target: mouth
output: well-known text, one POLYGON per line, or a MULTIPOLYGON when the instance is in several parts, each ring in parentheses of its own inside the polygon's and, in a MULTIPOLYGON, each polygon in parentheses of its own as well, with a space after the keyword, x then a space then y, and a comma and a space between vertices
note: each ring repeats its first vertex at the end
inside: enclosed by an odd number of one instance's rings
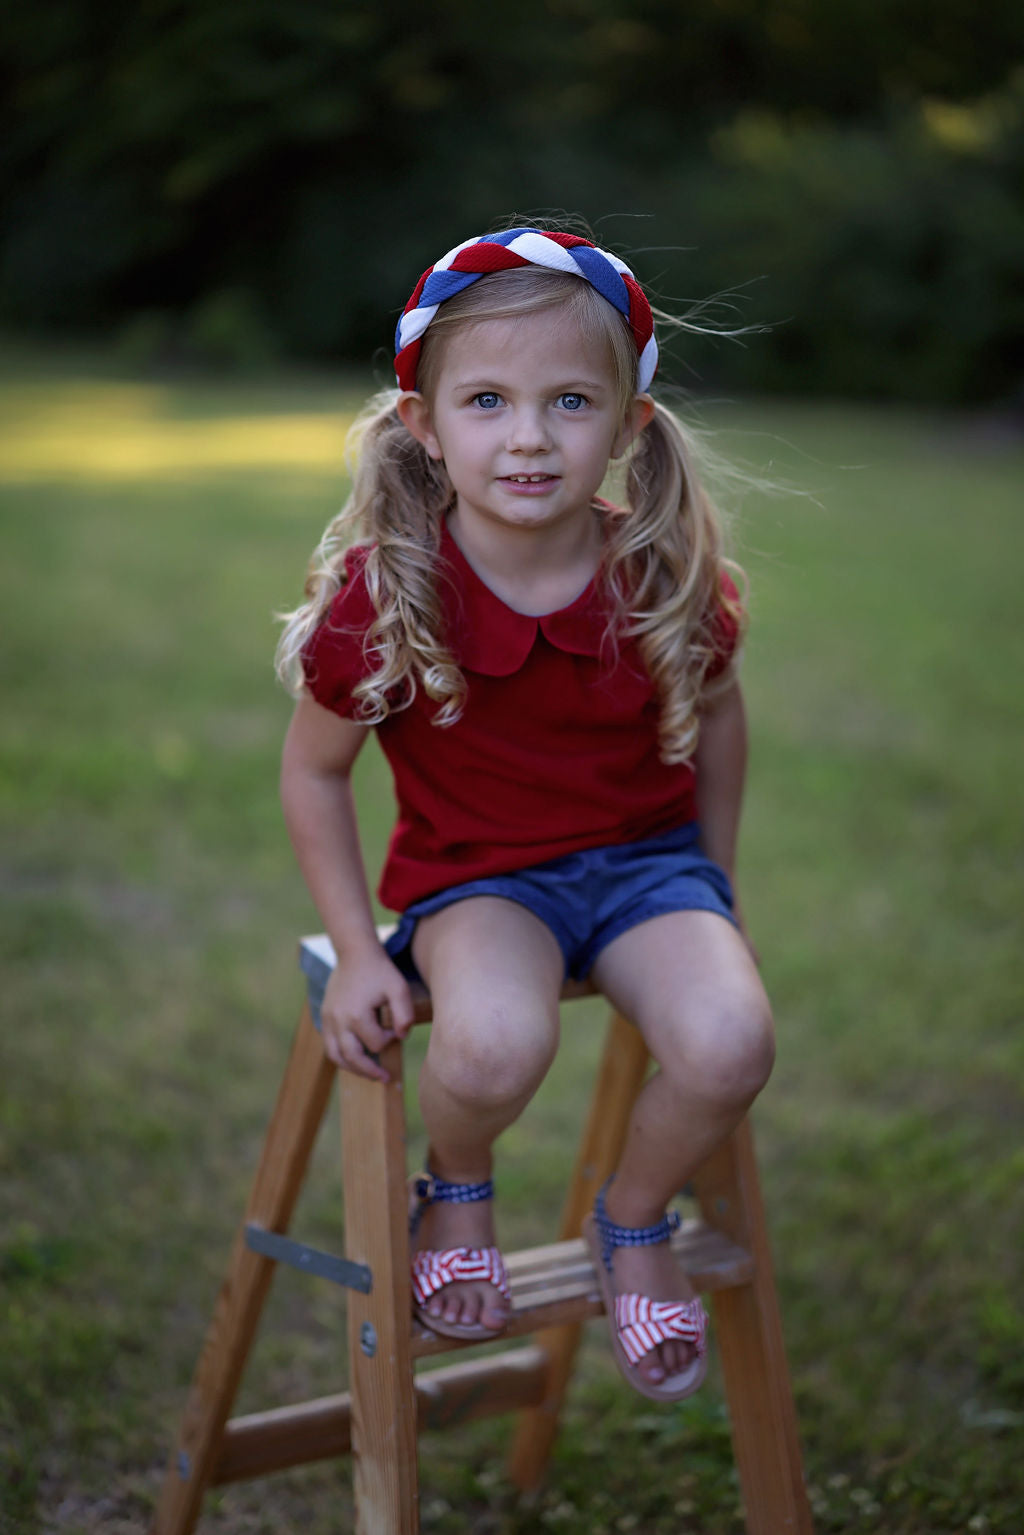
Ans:
POLYGON ((545 473, 536 474, 526 474, 508 475, 500 477, 505 483, 522 484, 540 484, 552 482, 559 477, 545 473))

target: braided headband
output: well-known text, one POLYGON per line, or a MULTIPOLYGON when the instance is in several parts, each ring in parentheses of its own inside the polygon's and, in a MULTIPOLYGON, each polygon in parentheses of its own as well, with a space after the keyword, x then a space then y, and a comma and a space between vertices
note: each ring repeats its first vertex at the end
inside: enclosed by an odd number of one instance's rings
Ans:
POLYGON ((585 279, 626 318, 633 336, 639 357, 637 388, 640 393, 647 390, 656 372, 658 356, 650 304, 630 270, 619 258, 572 234, 523 228, 475 237, 453 248, 421 276, 397 326, 395 368, 400 389, 413 391, 422 337, 441 304, 488 273, 532 265, 560 271, 585 279))

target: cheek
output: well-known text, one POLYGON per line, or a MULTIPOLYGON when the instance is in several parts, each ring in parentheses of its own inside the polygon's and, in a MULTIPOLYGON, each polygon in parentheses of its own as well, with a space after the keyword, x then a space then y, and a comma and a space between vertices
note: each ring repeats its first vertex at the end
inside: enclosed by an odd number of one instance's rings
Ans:
POLYGON ((448 457, 469 466, 486 463, 500 445, 497 441, 494 431, 488 431, 483 423, 474 423, 473 429, 453 432, 444 440, 448 457))
POLYGON ((590 447, 590 457, 596 466, 606 467, 615 456, 618 445, 618 433, 610 433, 607 429, 603 429, 592 436, 590 447))

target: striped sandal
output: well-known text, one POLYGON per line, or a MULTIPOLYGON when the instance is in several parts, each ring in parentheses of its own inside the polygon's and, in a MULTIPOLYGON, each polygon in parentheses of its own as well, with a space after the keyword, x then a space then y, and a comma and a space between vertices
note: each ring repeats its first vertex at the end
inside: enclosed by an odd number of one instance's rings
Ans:
MULTIPOLYGON (((443 1250, 422 1249, 412 1256, 411 1273, 414 1315, 434 1333, 455 1338, 485 1341, 500 1335, 504 1328, 491 1329, 479 1324, 452 1323, 428 1314, 425 1309, 427 1301, 442 1288, 457 1282, 485 1282, 493 1285, 506 1300, 511 1301, 507 1270, 498 1247, 478 1248, 457 1247, 443 1250)), ((414 1177, 410 1183, 410 1235, 415 1236, 423 1210, 435 1203, 471 1203, 494 1199, 493 1180, 472 1184, 454 1184, 428 1172, 414 1177)))
POLYGON ((614 1355, 621 1374, 638 1392, 655 1401, 674 1402, 690 1395, 700 1387, 706 1375, 706 1314, 699 1297, 687 1302, 659 1302, 637 1293, 615 1294, 612 1276, 612 1255, 615 1248, 657 1245, 668 1241, 679 1225, 679 1216, 672 1211, 652 1226, 631 1229, 617 1225, 607 1215, 604 1198, 607 1182, 596 1197, 593 1214, 584 1222, 584 1234, 590 1248, 609 1321, 614 1355), (670 1339, 679 1339, 693 1346, 694 1358, 685 1369, 656 1383, 648 1380, 636 1369, 637 1364, 659 1344, 670 1339))

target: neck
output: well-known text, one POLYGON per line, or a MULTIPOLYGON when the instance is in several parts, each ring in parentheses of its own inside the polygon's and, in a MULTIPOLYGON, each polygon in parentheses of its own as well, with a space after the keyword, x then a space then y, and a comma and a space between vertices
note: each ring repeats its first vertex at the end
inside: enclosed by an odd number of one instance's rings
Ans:
POLYGON ((457 507, 447 519, 451 535, 472 569, 489 588, 510 607, 525 614, 536 615, 557 611, 575 600, 595 576, 601 560, 603 544, 601 519, 597 513, 582 521, 540 529, 495 526, 460 519, 457 507))

